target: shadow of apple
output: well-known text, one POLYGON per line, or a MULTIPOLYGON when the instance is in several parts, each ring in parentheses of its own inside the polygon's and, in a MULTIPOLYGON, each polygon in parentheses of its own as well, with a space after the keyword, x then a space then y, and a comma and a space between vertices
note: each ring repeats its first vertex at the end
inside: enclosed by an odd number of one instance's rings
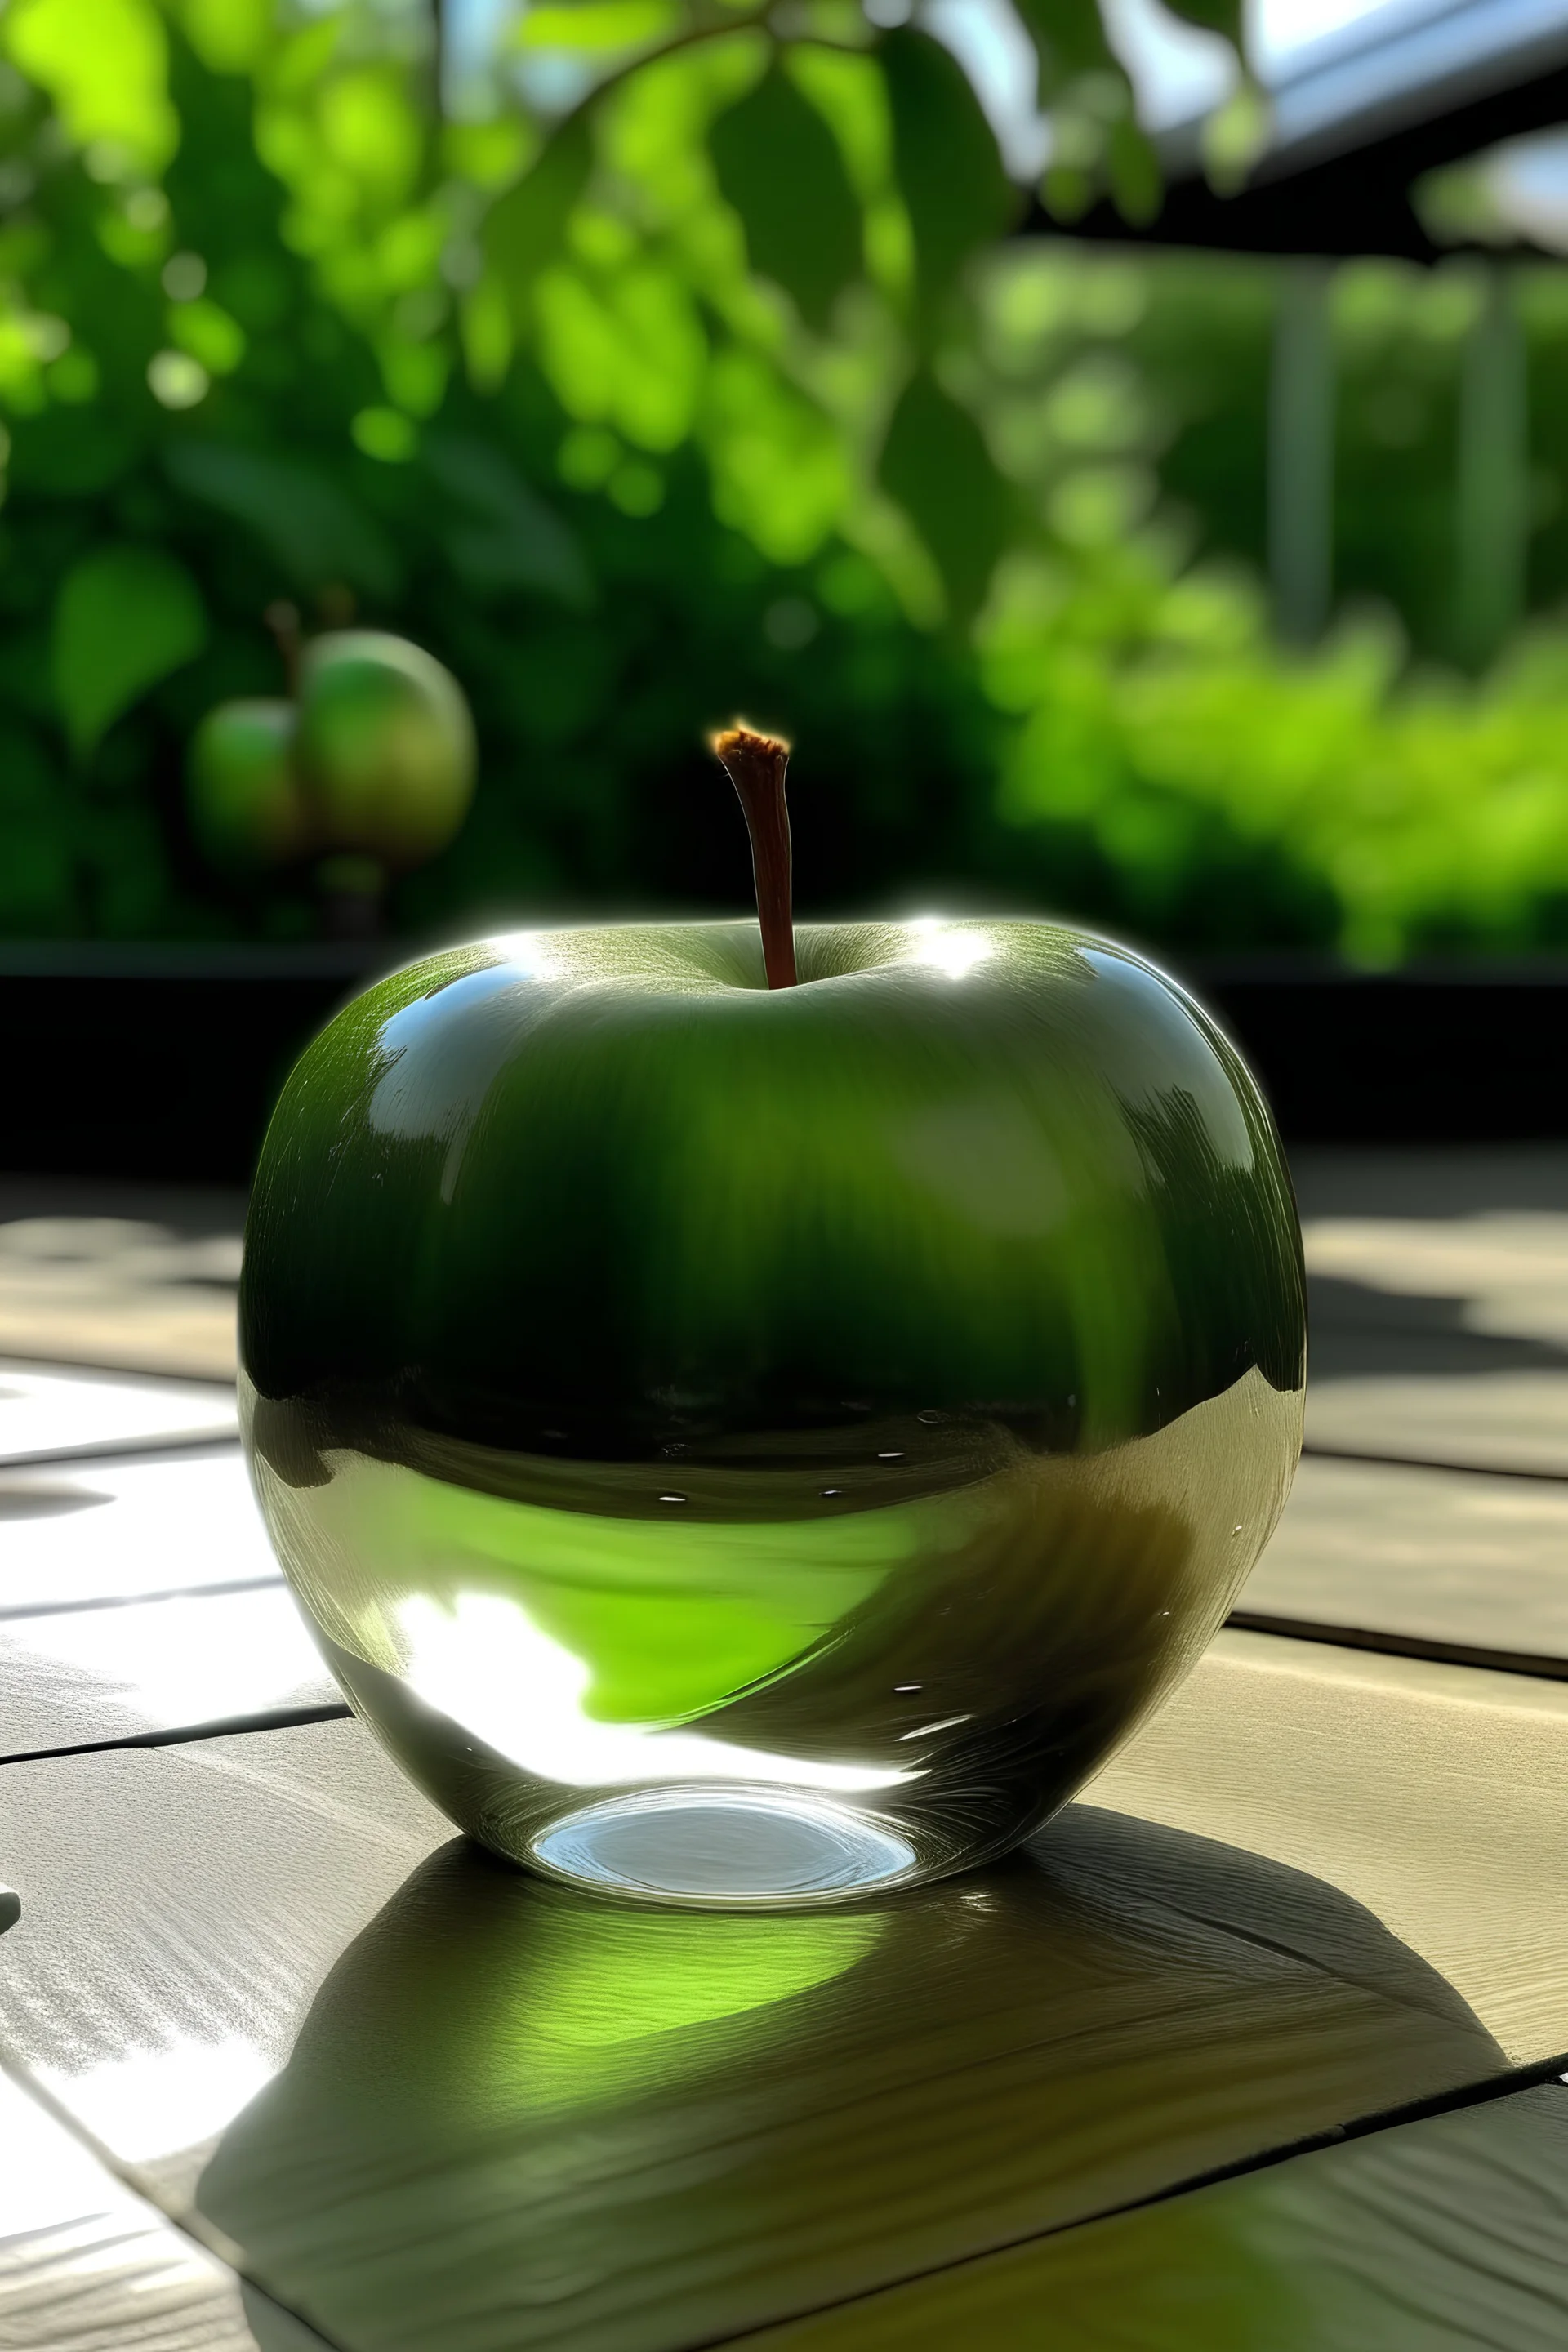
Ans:
POLYGON ((286 2070, 231 2126, 201 2179, 197 2203, 270 2294, 355 2352, 494 2352, 570 2344, 627 2352, 713 2341, 1119 2208, 1363 2116, 1497 2074, 1502 2053, 1448 1985, 1359 1906, 1318 1880, 1211 1842, 1079 1805, 996 1868, 843 1911, 780 1915, 621 1909, 530 1877, 458 1841, 430 1858, 348 1949, 321 1990, 286 2070))

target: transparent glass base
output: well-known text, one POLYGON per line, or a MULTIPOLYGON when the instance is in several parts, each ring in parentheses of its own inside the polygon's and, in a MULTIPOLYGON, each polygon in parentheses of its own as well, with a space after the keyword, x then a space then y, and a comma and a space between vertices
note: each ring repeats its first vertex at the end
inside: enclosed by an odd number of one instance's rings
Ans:
POLYGON ((915 1846, 892 1827, 816 1799, 779 1792, 708 1788, 633 1791, 584 1808, 555 1822, 531 1841, 528 1856, 537 1867, 576 1885, 636 1899, 723 1907, 809 1906, 896 1885, 923 1874, 915 1846))
POLYGON ((905 1419, 879 1433, 910 1441, 876 1453, 858 1422, 840 1483, 844 1433, 754 1433, 751 1454, 682 1467, 680 1492, 664 1492, 648 1463, 510 1454, 388 1421, 369 1427, 378 1451, 320 1444, 310 1412, 246 1403, 258 1493, 280 1557, 340 1683, 404 1768, 458 1826, 506 1857, 581 1888, 634 1902, 779 1909, 853 1901, 942 1876, 1003 1853, 1061 1804, 1203 1649, 1277 1511, 1300 1432, 1300 1397, 1275 1392, 1255 1367, 1231 1388, 1146 1437, 1086 1454, 1034 1454, 1011 1435, 905 1419))

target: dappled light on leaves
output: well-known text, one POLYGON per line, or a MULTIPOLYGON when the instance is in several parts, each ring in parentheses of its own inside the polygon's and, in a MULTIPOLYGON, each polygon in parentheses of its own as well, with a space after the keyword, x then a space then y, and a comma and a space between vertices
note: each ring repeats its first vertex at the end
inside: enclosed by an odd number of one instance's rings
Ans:
MULTIPOLYGON (((263 613, 290 600, 308 635, 357 619, 424 645, 463 681, 479 730, 480 789, 466 829, 390 902, 398 927, 444 926, 514 904, 734 903, 746 876, 692 812, 689 749, 721 706, 775 709, 799 734, 801 787, 833 815, 803 827, 803 882, 819 906, 929 903, 942 884, 1142 928, 1173 945, 1334 945, 1371 962, 1457 944, 1550 946, 1568 934, 1568 673, 1555 630, 1519 643, 1478 683, 1411 670, 1408 657, 1479 667, 1456 569, 1452 453, 1481 296, 1468 268, 1352 265, 1334 279, 1331 320, 1340 383, 1336 576, 1351 617, 1310 659, 1276 654, 1259 588, 1273 280, 1266 265, 1091 250, 1014 234, 1032 200, 1063 222, 1105 194, 1138 221, 1162 199, 1126 75, 1093 0, 1021 0, 1016 44, 1050 140, 1001 144, 940 12, 894 28, 847 0, 795 16, 679 0, 532 7, 500 29, 492 56, 438 72, 431 16, 412 0, 292 13, 245 0, 14 0, 0 41, 0 931, 302 938, 319 910, 289 878, 216 877, 185 813, 186 751, 209 710, 284 690, 263 613), (106 589, 130 562, 146 594, 106 589)), ((1568 337, 1561 270, 1521 268, 1509 279, 1531 365, 1531 580, 1542 604, 1568 583, 1568 404, 1554 396, 1568 337)), ((1182 20, 1236 43, 1232 0, 1184 0, 1182 20)), ((1236 146, 1257 99, 1243 78, 1210 144, 1236 146)))
POLYGON ((785 289, 808 325, 820 329, 828 323, 836 298, 861 271, 861 217, 837 142, 819 113, 783 71, 774 67, 747 96, 716 120, 710 138, 720 187, 742 221, 752 268, 785 289))

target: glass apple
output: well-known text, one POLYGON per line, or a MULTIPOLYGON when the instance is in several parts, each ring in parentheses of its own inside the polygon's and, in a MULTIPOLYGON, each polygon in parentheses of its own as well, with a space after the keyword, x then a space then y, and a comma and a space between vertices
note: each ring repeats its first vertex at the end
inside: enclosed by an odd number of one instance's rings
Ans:
POLYGON ((394 1754, 461 1828, 536 1870, 635 1898, 717 1904, 815 1903, 938 1875, 1000 1853, 1060 1806, 1198 1658, 1277 1520, 1300 1450, 1305 1300, 1294 1201, 1267 1108, 1236 1050, 1184 990, 1128 949, 1049 921, 931 919, 779 928, 724 920, 513 933, 431 957, 370 989, 315 1041, 290 1078, 268 1134, 252 1202, 241 1295, 242 1404, 256 1489, 279 1557, 346 1693, 394 1754))

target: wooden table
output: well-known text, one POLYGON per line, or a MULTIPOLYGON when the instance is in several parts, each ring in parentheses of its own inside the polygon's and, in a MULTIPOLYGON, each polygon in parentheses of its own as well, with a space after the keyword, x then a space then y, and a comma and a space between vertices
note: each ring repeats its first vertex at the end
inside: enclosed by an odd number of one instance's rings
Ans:
POLYGON ((1299 1155, 1316 1319, 1308 1453, 1291 1507, 1228 1629, 1184 1689, 1059 1820, 1007 1865, 870 1907, 792 1917, 636 1912, 575 1899, 469 1849, 385 1761, 322 1674, 253 1517, 233 1430, 232 1307, 238 1202, 0 1186, 0 1868, 22 1899, 0 1957, 0 2347, 69 2351, 688 2352, 714 2344, 1018 2352, 1563 2352, 1568 2330, 1568 1152, 1299 1155))

